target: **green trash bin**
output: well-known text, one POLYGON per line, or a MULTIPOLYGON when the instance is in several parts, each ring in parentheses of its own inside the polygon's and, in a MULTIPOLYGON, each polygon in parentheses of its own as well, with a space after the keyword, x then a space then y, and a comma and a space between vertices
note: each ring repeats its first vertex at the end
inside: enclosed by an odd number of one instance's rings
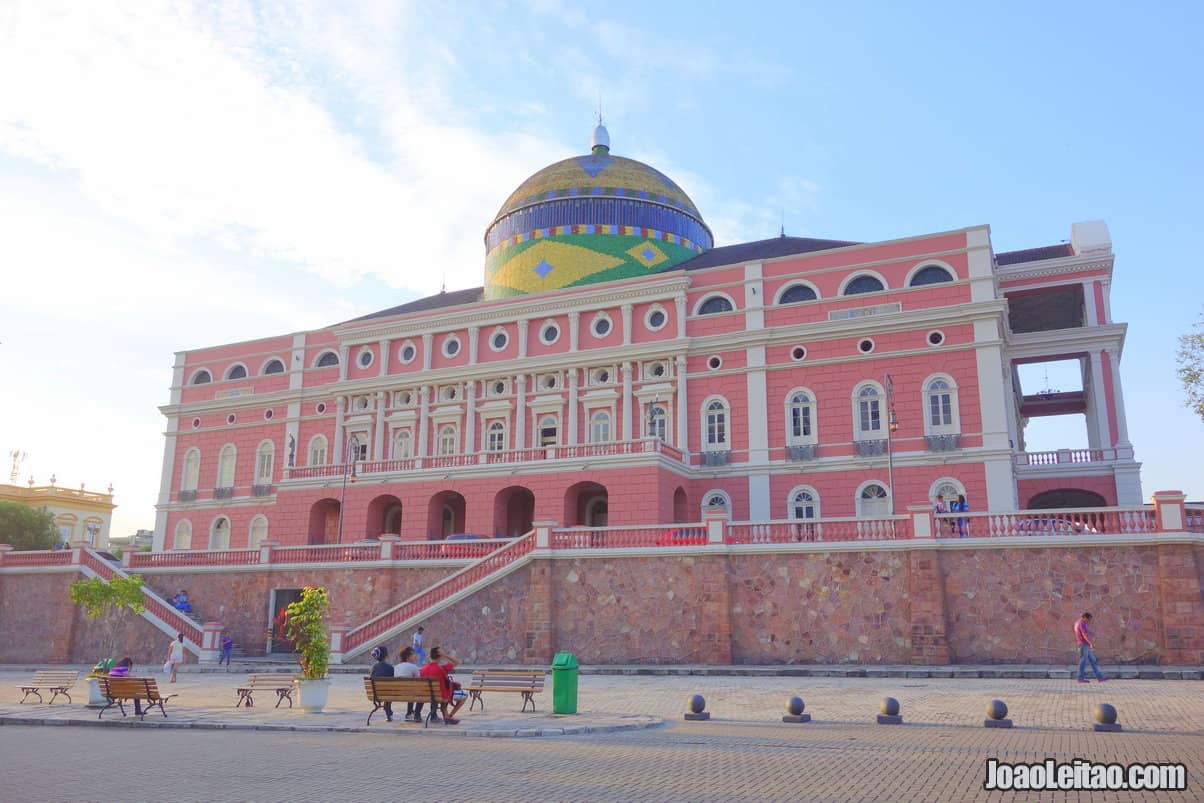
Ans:
POLYGON ((579 666, 575 655, 570 652, 557 652, 552 663, 553 695, 553 712, 557 714, 575 714, 577 710, 578 684, 578 674, 579 666))

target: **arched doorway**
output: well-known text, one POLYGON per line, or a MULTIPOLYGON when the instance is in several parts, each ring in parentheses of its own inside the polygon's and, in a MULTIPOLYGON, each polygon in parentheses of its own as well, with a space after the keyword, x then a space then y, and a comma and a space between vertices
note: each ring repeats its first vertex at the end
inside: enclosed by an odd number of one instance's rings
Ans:
POLYGON ((500 491, 495 497, 493 523, 495 536, 508 538, 521 536, 531 530, 534 516, 535 500, 534 493, 527 488, 519 486, 511 486, 500 491))
POLYGON ((673 521, 676 523, 685 523, 690 521, 688 501, 687 495, 683 488, 679 486, 674 492, 673 505, 673 521))
POLYGON ((1089 508, 1094 507, 1104 507, 1108 505, 1106 499, 1098 493, 1088 490, 1068 488, 1045 491, 1037 494, 1030 498, 1027 509, 1089 508))
POLYGON ((594 482, 587 481, 573 485, 565 493, 565 519, 569 526, 608 526, 608 493, 606 487, 594 482))
POLYGON ((452 534, 465 532, 466 508, 465 498, 456 491, 442 491, 431 498, 428 508, 428 540, 435 540, 443 539, 452 534))
POLYGON ((367 533, 370 538, 375 538, 382 534, 400 534, 400 529, 402 517, 402 504, 399 498, 390 494, 385 494, 377 497, 370 502, 368 509, 367 533))
POLYGON ((337 538, 340 507, 339 500, 328 498, 315 502, 310 511, 308 533, 308 544, 313 545, 328 544, 335 543, 337 538))

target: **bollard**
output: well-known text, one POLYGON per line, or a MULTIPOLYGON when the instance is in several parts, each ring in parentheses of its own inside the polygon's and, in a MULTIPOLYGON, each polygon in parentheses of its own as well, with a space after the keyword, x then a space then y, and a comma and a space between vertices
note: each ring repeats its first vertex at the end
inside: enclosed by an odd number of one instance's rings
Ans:
POLYGON ((688 710, 683 717, 687 720, 694 721, 704 721, 710 719, 710 713, 705 711, 706 703, 705 698, 700 694, 695 694, 688 698, 687 704, 688 710))
POLYGON ((900 705, 897 699, 890 697, 884 697, 880 704, 880 713, 877 717, 878 724, 902 724, 903 720, 900 714, 900 705))
POLYGON ((984 720, 984 727, 993 728, 1012 728, 1012 721, 1005 718, 1008 712, 1008 707, 1003 701, 996 699, 989 702, 986 707, 986 711, 988 719, 984 720))
POLYGON ((1118 732, 1123 729, 1117 720, 1117 710, 1113 705, 1106 703, 1098 703, 1094 710, 1094 718, 1096 721, 1093 727, 1093 731, 1104 732, 1118 732))
POLYGON ((811 715, 804 713, 805 704, 802 698, 798 696, 793 696, 788 699, 786 706, 787 715, 782 717, 783 723, 805 723, 811 721, 811 715))

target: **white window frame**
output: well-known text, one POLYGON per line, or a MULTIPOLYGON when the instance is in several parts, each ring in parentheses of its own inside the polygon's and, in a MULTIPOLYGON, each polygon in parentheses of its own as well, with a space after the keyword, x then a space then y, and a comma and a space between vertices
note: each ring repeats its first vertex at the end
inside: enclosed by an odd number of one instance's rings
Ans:
POLYGON ((413 443, 414 443, 412 430, 407 428, 397 430, 393 433, 392 442, 392 459, 397 460, 411 459, 414 455, 413 443), (404 448, 398 448, 404 443, 404 448))
POLYGON ((890 487, 883 481, 874 479, 862 482, 857 488, 855 494, 855 506, 857 518, 875 518, 890 516, 890 502, 892 493, 890 487), (885 496, 868 499, 862 497, 873 486, 881 487, 885 492, 885 496), (867 507, 871 504, 881 505, 881 511, 867 507))
POLYGON ((459 446, 459 428, 454 424, 446 423, 438 426, 436 438, 436 456, 444 457, 458 454, 459 446))
POLYGON ((651 437, 659 439, 662 443, 668 443, 669 425, 669 414, 668 405, 663 402, 655 401, 649 403, 644 418, 645 437, 651 437))
POLYGON ((789 305, 811 303, 823 299, 818 287, 809 281, 799 280, 786 281, 778 290, 773 301, 774 306, 789 304, 789 305), (782 299, 786 292, 795 287, 804 286, 815 294, 815 299, 797 302, 784 302, 782 299))
POLYGON ((613 441, 613 416, 611 410, 604 408, 600 408, 592 411, 589 418, 589 443, 608 443, 613 441))
POLYGON ((966 496, 966 492, 964 484, 952 477, 941 477, 931 484, 929 494, 929 501, 933 504, 935 504, 937 493, 943 493, 945 501, 946 511, 951 502, 955 501, 958 495, 966 496), (952 489, 952 494, 943 491, 948 488, 952 489))
POLYGON ((704 516, 706 512, 721 506, 708 504, 715 497, 721 497, 723 500, 723 507, 730 516, 732 511, 732 501, 729 493, 721 489, 711 489, 704 493, 700 500, 700 515, 704 516))
POLYGON ((261 545, 262 541, 268 539, 269 527, 268 518, 262 514, 256 514, 250 521, 248 528, 248 548, 257 548, 261 545))
POLYGON ((288 367, 286 362, 282 359, 278 357, 268 357, 262 364, 260 370, 260 376, 266 376, 283 375, 288 373, 288 367), (281 364, 283 370, 271 374, 267 373, 267 369, 273 362, 277 362, 281 364))
POLYGON ((486 451, 493 452, 501 452, 506 450, 507 446, 507 431, 506 422, 501 419, 494 419, 487 424, 486 429, 486 451))
POLYGON ((929 435, 939 435, 960 434, 960 414, 958 400, 958 388, 956 382, 948 374, 937 374, 927 377, 923 384, 922 404, 925 433, 929 435), (932 403, 934 396, 948 396, 947 410, 941 409, 942 422, 934 423, 932 417, 932 403), (933 389, 932 384, 942 382, 946 384, 945 388, 933 389), (944 421, 946 411, 948 415, 948 422, 944 421))
POLYGON ((323 434, 318 434, 311 437, 308 444, 307 451, 307 466, 322 466, 327 465, 330 458, 328 439, 323 434))
POLYGON ((884 276, 876 271, 866 270, 857 270, 844 278, 841 282, 837 295, 840 297, 845 297, 848 286, 858 279, 867 276, 877 279, 881 285, 881 289, 862 293, 851 294, 849 297, 855 297, 859 295, 871 295, 878 292, 886 292, 892 288, 884 276))
POLYGON ((327 368, 340 366, 341 362, 339 355, 336 351, 329 349, 325 349, 318 354, 314 359, 312 366, 314 368, 327 368), (319 366, 319 364, 327 354, 333 355, 335 360, 333 364, 325 366, 319 366))
POLYGON ((786 443, 791 446, 806 445, 815 445, 818 441, 818 424, 816 394, 807 387, 795 387, 785 397, 785 425, 786 443), (807 412, 806 416, 799 416, 809 420, 810 433, 801 432, 796 435, 794 426, 796 409, 807 412), (795 397, 801 394, 807 396, 807 401, 801 404, 795 402, 795 397))
POLYGON ((271 485, 273 476, 275 453, 274 443, 269 440, 264 440, 258 446, 256 452, 255 485, 271 485))
POLYGON ((178 521, 174 530, 173 541, 173 549, 192 549, 192 542, 193 528, 189 519, 185 518, 178 521))
POLYGON ((701 311, 702 307, 708 302, 716 298, 723 298, 731 305, 729 310, 719 312, 705 313, 707 315, 715 315, 734 314, 740 311, 735 301, 731 295, 723 292, 708 292, 695 304, 692 315, 696 317, 703 315, 701 311))
MULTIPOLYGON (((931 259, 927 259, 915 265, 908 271, 903 284, 903 289, 912 289, 911 282, 918 273, 929 267, 936 267, 944 269, 951 277, 950 282, 943 282, 935 284, 944 284, 959 281, 958 271, 952 265, 944 261, 931 259)), ((927 284, 916 286, 921 288, 932 286, 927 284)))
POLYGON ((213 383, 213 375, 212 371, 206 368, 201 368, 194 371, 188 383, 190 386, 194 386, 213 383), (198 382, 199 377, 203 374, 209 378, 203 382, 198 382))
POLYGON ((715 395, 704 400, 701 409, 701 444, 703 452, 717 452, 730 451, 732 447, 731 430, 731 406, 726 397, 715 395), (712 416, 716 417, 716 426, 712 428, 712 416), (712 432, 713 428, 717 436, 712 440, 712 432), (717 408, 711 409, 715 404, 721 405, 717 408), (717 420, 721 415, 722 421, 717 420))
POLYGON ((886 418, 887 414, 885 409, 886 395, 883 387, 875 381, 864 381, 855 386, 852 398, 852 406, 854 439, 857 441, 886 439, 886 418), (867 422, 871 425, 867 428, 863 428, 862 411, 862 403, 867 404, 867 422), (877 429, 872 426, 874 419, 874 405, 870 402, 876 402, 877 422, 877 429), (876 392, 871 396, 862 394, 868 389, 872 389, 876 392))
POLYGON ((229 365, 223 375, 223 381, 234 381, 247 379, 250 377, 250 373, 245 363, 239 362, 229 365), (239 377, 230 376, 237 368, 242 368, 243 372, 243 376, 239 377))
POLYGON ((799 485, 791 489, 786 497, 787 513, 787 519, 794 520, 816 519, 821 517, 821 503, 820 496, 813 486, 805 485, 799 485), (810 501, 803 504, 811 506, 811 516, 798 515, 798 505, 795 499, 801 494, 806 494, 811 497, 810 501))
POLYGON ((553 414, 546 414, 538 417, 536 425, 536 436, 540 447, 558 446, 560 441, 560 432, 559 417, 553 414), (550 442, 544 443, 544 432, 547 428, 544 424, 549 421, 553 422, 551 428, 556 432, 554 437, 550 442))
POLYGON ((226 443, 219 452, 217 478, 215 486, 221 488, 233 487, 235 483, 237 460, 237 447, 231 443, 226 443))
POLYGON ((209 533, 209 539, 207 547, 210 550, 228 550, 230 547, 230 532, 232 524, 228 516, 223 514, 215 517, 210 524, 209 533), (220 531, 224 537, 215 544, 215 537, 220 531), (219 527, 220 522, 225 521, 226 525, 224 528, 219 527))
POLYGON ((182 469, 180 491, 194 491, 198 490, 201 464, 201 449, 192 446, 185 454, 182 469))

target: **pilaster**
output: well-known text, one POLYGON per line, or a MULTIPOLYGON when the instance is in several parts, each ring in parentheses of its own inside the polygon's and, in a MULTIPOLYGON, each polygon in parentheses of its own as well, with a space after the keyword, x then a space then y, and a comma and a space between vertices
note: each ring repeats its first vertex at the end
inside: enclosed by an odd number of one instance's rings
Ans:
POLYGON ((677 355, 675 362, 677 385, 677 440, 676 447, 683 453, 683 457, 687 457, 689 452, 689 420, 687 402, 687 361, 685 355, 677 355))
POLYGON ((579 407, 578 396, 578 369, 571 367, 568 371, 568 408, 567 413, 566 436, 563 442, 567 445, 576 445, 578 441, 578 411, 579 407))
POLYGON ((633 439, 632 428, 632 381, 633 370, 631 362, 624 362, 621 367, 623 387, 622 406, 622 439, 628 441, 633 439))

